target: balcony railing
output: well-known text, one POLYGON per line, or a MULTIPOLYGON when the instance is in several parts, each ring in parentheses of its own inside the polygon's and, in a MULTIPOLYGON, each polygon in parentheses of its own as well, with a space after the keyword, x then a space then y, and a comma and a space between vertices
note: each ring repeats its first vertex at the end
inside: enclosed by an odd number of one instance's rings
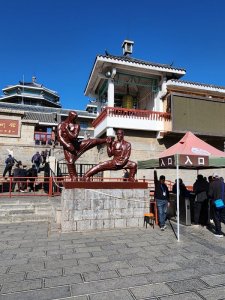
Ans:
POLYGON ((93 127, 96 128, 107 116, 110 117, 119 117, 135 119, 140 119, 153 120, 160 121, 165 120, 169 120, 171 119, 171 115, 170 113, 162 112, 158 112, 147 110, 127 109, 125 108, 107 107, 105 108, 104 108, 100 115, 92 122, 93 127))

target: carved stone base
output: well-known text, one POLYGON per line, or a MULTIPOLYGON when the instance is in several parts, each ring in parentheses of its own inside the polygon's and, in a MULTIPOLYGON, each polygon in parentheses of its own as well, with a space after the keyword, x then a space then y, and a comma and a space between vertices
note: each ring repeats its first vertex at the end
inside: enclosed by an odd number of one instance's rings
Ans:
MULTIPOLYGON (((63 191, 61 199, 62 203, 62 210, 61 227, 63 232, 76 231, 86 231, 99 229, 125 228, 136 227, 143 227, 144 217, 144 213, 149 212, 149 190, 146 186, 143 188, 138 187, 132 189, 115 187, 113 188, 99 188, 93 187, 88 183, 84 183, 89 185, 89 188, 72 188, 72 184, 83 184, 82 182, 74 183, 67 182, 63 191)), ((124 184, 138 184, 136 183, 126 183, 120 182, 124 186, 124 184)), ((111 184, 118 184, 119 182, 110 183, 111 184)), ((91 182, 91 183, 95 184, 95 182, 91 182)))

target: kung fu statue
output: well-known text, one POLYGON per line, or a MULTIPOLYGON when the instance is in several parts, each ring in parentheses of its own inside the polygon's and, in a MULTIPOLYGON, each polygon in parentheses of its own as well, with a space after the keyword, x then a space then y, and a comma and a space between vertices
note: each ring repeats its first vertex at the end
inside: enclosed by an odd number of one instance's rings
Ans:
POLYGON ((129 160, 129 159, 131 152, 131 144, 128 142, 124 140, 124 131, 118 128, 117 133, 117 140, 115 141, 114 142, 112 138, 110 138, 106 141, 107 143, 107 152, 109 157, 115 156, 111 160, 103 162, 95 166, 86 172, 84 176, 84 180, 90 180, 90 176, 91 177, 99 172, 107 170, 116 170, 127 169, 129 170, 129 174, 128 181, 135 181, 134 177, 137 171, 137 165, 136 163, 129 160))
POLYGON ((124 140, 124 133, 122 129, 117 130, 117 140, 115 141, 110 137, 105 138, 101 139, 90 139, 78 141, 78 137, 80 129, 80 125, 76 123, 78 115, 75 111, 70 111, 68 117, 58 125, 57 130, 57 136, 58 140, 63 147, 64 151, 65 158, 67 163, 69 175, 71 181, 77 181, 78 178, 76 170, 75 165, 76 160, 85 152, 90 149, 98 145, 105 143, 107 144, 107 152, 109 157, 114 156, 112 160, 106 161, 99 164, 95 166, 85 173, 84 178, 85 181, 89 181, 91 177, 99 172, 107 170, 114 170, 129 169, 129 181, 135 181, 134 177, 137 171, 137 164, 129 160, 131 152, 131 144, 124 140))

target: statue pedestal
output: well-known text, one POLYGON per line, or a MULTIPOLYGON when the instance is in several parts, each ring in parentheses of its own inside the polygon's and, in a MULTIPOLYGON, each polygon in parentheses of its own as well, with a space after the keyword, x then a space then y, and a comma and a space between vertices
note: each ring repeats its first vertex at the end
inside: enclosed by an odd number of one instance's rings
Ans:
POLYGON ((149 190, 146 183, 142 182, 66 182, 65 181, 61 199, 62 203, 62 209, 61 224, 62 232, 77 231, 86 231, 100 229, 124 228, 137 227, 143 227, 144 217, 144 213, 149 211, 149 190))

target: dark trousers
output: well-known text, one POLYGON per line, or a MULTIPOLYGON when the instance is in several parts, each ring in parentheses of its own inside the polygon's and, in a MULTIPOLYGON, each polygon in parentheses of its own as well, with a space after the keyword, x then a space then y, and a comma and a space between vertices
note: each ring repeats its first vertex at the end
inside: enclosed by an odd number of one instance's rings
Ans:
POLYGON ((203 201, 205 202, 200 202, 196 201, 194 204, 194 222, 196 225, 199 224, 203 225, 207 225, 208 215, 208 200, 203 201))
POLYGON ((29 186, 30 191, 35 191, 35 188, 34 183, 35 185, 35 181, 32 177, 32 179, 30 179, 29 186))
POLYGON ((221 234, 221 223, 222 221, 225 225, 225 208, 221 209, 217 209, 213 204, 213 218, 215 225, 215 229, 216 233, 221 234))
POLYGON ((5 177, 6 173, 9 172, 9 176, 11 176, 12 166, 7 166, 6 164, 6 166, 3 173, 3 177, 5 177))

